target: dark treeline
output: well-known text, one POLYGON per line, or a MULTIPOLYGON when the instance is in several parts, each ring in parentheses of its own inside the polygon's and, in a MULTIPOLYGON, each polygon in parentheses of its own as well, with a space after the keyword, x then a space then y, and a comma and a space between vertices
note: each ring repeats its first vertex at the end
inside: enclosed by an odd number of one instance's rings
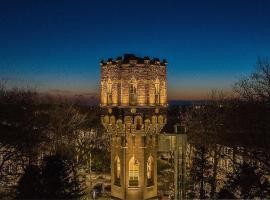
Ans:
POLYGON ((188 107, 182 115, 183 116, 182 122, 187 129, 189 146, 188 153, 188 192, 189 198, 242 198, 246 199, 257 198, 270 198, 270 186, 269 182, 270 174, 270 74, 270 65, 268 59, 259 59, 256 67, 256 71, 249 76, 242 79, 235 83, 233 95, 226 95, 221 92, 213 92, 205 103, 188 107))
POLYGON ((41 198, 45 199, 50 198, 74 198, 83 195, 85 187, 84 183, 85 175, 81 171, 91 172, 91 167, 103 171, 109 171, 109 163, 103 161, 109 158, 109 138, 100 123, 99 108, 72 104, 71 102, 48 97, 42 98, 34 91, 30 89, 7 89, 3 83, 0 88, 0 191, 0 198, 41 198), (55 187, 51 188, 53 184, 55 187))

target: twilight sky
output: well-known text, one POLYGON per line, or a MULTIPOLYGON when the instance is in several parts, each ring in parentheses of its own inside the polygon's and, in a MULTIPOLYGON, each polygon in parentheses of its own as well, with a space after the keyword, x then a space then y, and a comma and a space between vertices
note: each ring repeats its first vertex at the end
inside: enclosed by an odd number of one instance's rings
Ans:
POLYGON ((212 89, 221 89, 228 90, 236 79, 252 71, 258 56, 263 57, 270 56, 270 0, 262 0, 173 0, 74 0, 0 0, 0 78, 8 79, 12 84, 35 87, 39 90, 52 92, 61 91, 67 93, 98 94, 99 80, 99 60, 120 56, 125 53, 134 53, 139 56, 146 56, 164 58, 168 60, 168 82, 170 99, 196 99, 201 98, 212 89))

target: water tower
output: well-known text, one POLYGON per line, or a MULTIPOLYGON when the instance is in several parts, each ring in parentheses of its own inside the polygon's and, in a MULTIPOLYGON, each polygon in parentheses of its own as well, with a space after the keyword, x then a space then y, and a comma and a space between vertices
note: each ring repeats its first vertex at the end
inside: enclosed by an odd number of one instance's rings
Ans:
POLYGON ((160 131, 166 123, 167 95, 167 79, 166 75, 167 65, 166 59, 161 61, 157 58, 151 59, 148 57, 141 58, 131 54, 125 54, 124 56, 100 62, 101 72, 100 88, 101 100, 100 105, 102 109, 102 115, 101 119, 104 126, 111 135, 111 196, 120 199, 147 199, 157 197, 157 157, 158 139, 160 131))

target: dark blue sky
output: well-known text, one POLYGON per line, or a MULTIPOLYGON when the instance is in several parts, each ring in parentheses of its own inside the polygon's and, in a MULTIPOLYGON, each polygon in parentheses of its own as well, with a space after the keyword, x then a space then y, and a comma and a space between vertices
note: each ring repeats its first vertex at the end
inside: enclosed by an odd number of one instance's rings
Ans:
POLYGON ((215 0, 211 1, 205 0, 143 0, 139 1, 123 0, 80 0, 0 0, 0 78, 7 78, 15 84, 35 86, 42 91, 49 91, 62 90, 77 93, 98 93, 99 75, 99 59, 119 56, 127 52, 143 56, 166 58, 168 62, 169 98, 174 99, 199 98, 212 89, 222 88, 227 90, 236 79, 251 72, 258 56, 264 57, 270 55, 270 0, 215 0))

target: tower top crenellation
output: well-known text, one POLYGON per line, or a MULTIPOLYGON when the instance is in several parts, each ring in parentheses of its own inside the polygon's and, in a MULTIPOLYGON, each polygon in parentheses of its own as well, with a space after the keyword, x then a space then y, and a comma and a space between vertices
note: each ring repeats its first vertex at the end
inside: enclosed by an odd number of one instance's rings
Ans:
POLYGON ((107 61, 103 60, 103 58, 100 62, 100 65, 103 66, 114 64, 153 64, 157 65, 166 66, 167 64, 167 63, 166 59, 162 59, 162 61, 161 62, 159 58, 151 58, 147 56, 143 57, 139 57, 134 54, 124 54, 124 56, 120 56, 115 58, 116 59, 110 58, 108 58, 107 61))

